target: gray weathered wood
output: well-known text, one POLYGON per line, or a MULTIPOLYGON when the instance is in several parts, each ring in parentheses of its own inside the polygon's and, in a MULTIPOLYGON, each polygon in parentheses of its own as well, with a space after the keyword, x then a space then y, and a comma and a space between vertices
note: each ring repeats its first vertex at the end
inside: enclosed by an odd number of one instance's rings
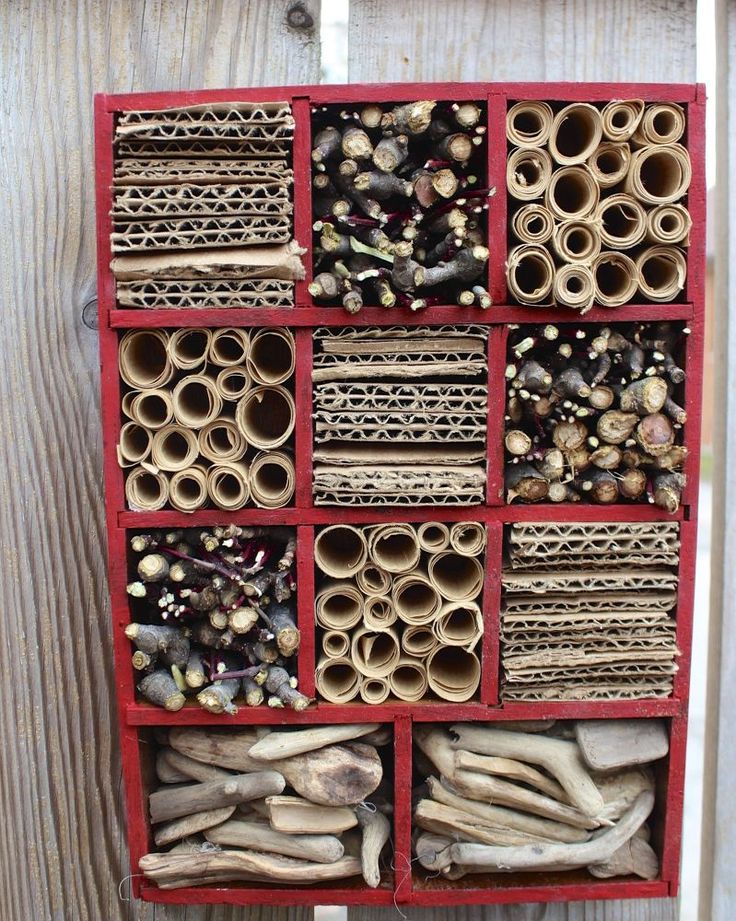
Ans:
POLYGON ((3 496, 0 524, 4 568, 0 714, 0 918, 43 921, 144 921, 308 918, 312 910, 163 907, 119 901, 118 884, 129 872, 125 841, 105 559, 96 333, 81 325, 81 308, 96 291, 92 100, 94 91, 120 92, 317 81, 319 72, 318 1, 305 0, 315 26, 296 32, 285 25, 289 3, 236 0, 86 0, 55 2, 9 0, 0 6, 0 296, 4 332, 0 344, 0 490, 3 496))

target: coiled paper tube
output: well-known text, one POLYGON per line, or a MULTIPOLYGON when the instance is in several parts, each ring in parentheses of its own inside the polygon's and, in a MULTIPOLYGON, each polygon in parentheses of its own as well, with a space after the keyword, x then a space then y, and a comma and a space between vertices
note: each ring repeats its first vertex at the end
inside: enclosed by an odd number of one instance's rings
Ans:
POLYGON ((632 137, 640 122, 644 111, 644 100, 613 100, 604 106, 601 114, 603 135, 609 140, 616 142, 626 142, 632 137))
POLYGON ((601 201, 596 211, 596 219, 599 223, 601 239, 604 245, 613 249, 622 250, 631 248, 642 241, 646 233, 647 224, 646 213, 640 202, 630 195, 625 193, 616 193, 601 201))
POLYGON ((332 525, 321 530, 316 537, 314 547, 314 562, 322 572, 337 579, 344 579, 354 576, 366 562, 368 554, 367 542, 362 530, 348 525, 332 525))
POLYGON ((181 370, 193 370, 201 367, 206 363, 212 339, 212 330, 205 328, 180 328, 171 333, 168 344, 169 355, 175 367, 181 370))
POLYGON ((635 295, 638 285, 638 271, 633 261, 625 253, 603 252, 597 258, 592 267, 595 283, 595 301, 603 307, 614 307, 622 305, 628 301, 635 295))
POLYGON ((447 549, 450 543, 450 532, 448 527, 444 523, 438 522, 424 522, 418 527, 417 534, 421 549, 427 552, 434 553, 447 549))
POLYGON ((677 201, 687 192, 692 176, 692 168, 687 150, 679 144, 671 145, 655 145, 639 149, 633 154, 629 171, 625 183, 624 190, 647 205, 667 204, 677 201))
POLYGON ((200 430, 198 438, 199 451, 202 456, 216 464, 241 460, 247 451, 247 442, 233 420, 225 417, 219 417, 200 430))
POLYGON ((508 193, 518 200, 529 201, 541 197, 549 184, 552 174, 552 162, 550 156, 545 150, 536 148, 517 148, 508 156, 506 177, 508 193))
POLYGON ((347 657, 337 658, 324 657, 318 664, 315 671, 315 679, 316 687, 320 695, 329 702, 339 704, 346 703, 352 700, 359 692, 361 684, 361 678, 351 660, 347 657))
POLYGON ((221 367, 227 367, 241 365, 246 362, 249 345, 249 337, 246 330, 239 328, 221 328, 214 331, 210 345, 209 356, 211 363, 221 367))
POLYGON ((315 598, 315 616, 318 623, 326 629, 339 630, 348 630, 356 626, 362 620, 364 608, 364 597, 350 581, 329 581, 322 588, 315 598))
POLYGON ((123 414, 132 419, 131 412, 131 407, 133 399, 141 392, 137 390, 129 390, 122 395, 121 402, 121 409, 123 414))
POLYGON ((481 638, 483 631, 483 620, 480 608, 475 602, 450 602, 443 605, 439 615, 434 624, 433 629, 439 644, 446 646, 459 646, 470 652, 481 638))
POLYGON ((515 248, 509 253, 507 267, 507 281, 508 287, 515 300, 522 304, 533 305, 546 301, 550 296, 554 277, 555 267, 552 257, 544 247, 528 244, 524 244, 515 248))
POLYGON ((545 193, 544 204, 558 220, 570 220, 586 218, 593 214, 599 202, 600 188, 587 166, 570 166, 558 170, 554 173, 545 193))
POLYGON ((152 444, 152 434, 148 429, 130 420, 121 427, 118 446, 118 459, 121 466, 130 466, 139 464, 145 460, 150 453, 152 444))
POLYGON ((208 499, 207 482, 207 470, 197 464, 176 472, 172 475, 169 486, 169 501, 173 508, 183 512, 192 512, 204 506, 208 499))
POLYGON ((389 524, 375 527, 370 533, 369 544, 369 553, 372 561, 387 572, 394 574, 400 574, 409 572, 417 566, 421 552, 416 532, 412 526, 407 524, 389 524))
POLYGON ((122 336, 119 351, 119 366, 121 377, 130 387, 140 389, 151 389, 159 387, 169 382, 174 372, 174 367, 168 355, 168 335, 160 330, 131 330, 122 336))
POLYGON ((591 105, 586 103, 573 103, 562 109, 555 117, 551 128, 548 149, 554 160, 562 166, 570 166, 582 163, 589 157, 598 146, 602 137, 602 124, 601 113, 591 105))
POLYGON ((486 545, 486 530, 482 524, 475 522, 459 522, 452 525, 450 533, 450 545, 455 552, 463 555, 476 556, 482 553, 486 545))
POLYGON ((250 497, 248 469, 244 464, 236 462, 230 462, 213 466, 208 470, 207 483, 208 492, 211 500, 219 508, 226 510, 238 510, 246 505, 250 497))
POLYGON ((216 387, 214 380, 206 375, 191 375, 181 379, 175 386, 172 397, 174 414, 177 422, 185 426, 197 429, 203 427, 217 418, 222 408, 222 399, 216 387))
POLYGON ((587 162, 588 167, 599 186, 604 189, 609 188, 623 181, 627 174, 631 160, 631 151, 629 145, 625 143, 617 143, 610 141, 604 141, 593 153, 587 162))
POLYGON ((546 243, 551 237, 554 230, 554 219, 550 211, 541 204, 533 203, 522 206, 512 217, 512 232, 520 242, 540 245, 546 243))
POLYGON ((364 626, 372 630, 383 630, 393 625, 397 619, 397 612, 391 598, 385 595, 379 595, 376 594, 366 597, 364 606, 363 617, 364 626))
POLYGON ((440 610, 442 600, 436 586, 431 583, 423 574, 416 572, 401 577, 394 582, 392 594, 394 606, 398 616, 404 623, 412 625, 422 625, 430 623, 440 610))
POLYGON ((356 575, 356 582, 358 586, 366 595, 376 594, 380 595, 389 593, 391 586, 391 576, 384 570, 373 563, 367 563, 356 575))
POLYGON ((428 574, 430 580, 444 598, 448 600, 461 601, 472 600, 480 594, 483 584, 483 569, 476 558, 465 556, 449 550, 430 557, 428 574))
POLYGON ((481 671, 480 663, 476 655, 459 647, 445 647, 439 646, 429 656, 426 663, 429 688, 440 698, 454 702, 468 701, 478 689, 481 671))
POLYGON ((160 429, 169 424, 173 417, 173 402, 169 391, 162 389, 153 389, 134 392, 128 402, 127 413, 133 420, 151 430, 160 429))
POLYGON ((279 508, 285 506, 291 499, 294 492, 295 472, 292 458, 284 452, 278 451, 271 452, 261 452, 252 460, 250 468, 250 487, 253 500, 257 506, 264 508, 279 508))
POLYGON ((539 101, 522 101, 513 105, 507 113, 506 122, 507 139, 513 145, 519 147, 541 147, 548 142, 554 116, 551 108, 547 103, 539 101))
POLYGON ((270 385, 281 384, 293 374, 295 362, 295 345, 293 335, 287 328, 265 328, 258 331, 251 339, 247 362, 247 367, 254 381, 261 384, 270 385))
POLYGON ((360 695, 363 701, 367 704, 378 705, 384 703, 388 698, 390 693, 390 689, 388 680, 384 678, 364 678, 360 685, 360 695))
POLYGON ((389 677, 389 684, 391 692, 400 700, 410 702, 415 702, 423 698, 426 693, 428 684, 426 667, 422 661, 403 655, 389 677))
POLYGON ((671 103, 661 103, 648 106, 644 113, 633 137, 634 143, 642 145, 661 144, 673 144, 680 140, 685 131, 686 121, 684 111, 681 106, 671 103))
POLYGON ((686 261, 682 252, 674 247, 661 245, 648 248, 637 256, 636 264, 640 292, 650 300, 658 302, 665 302, 674 299, 684 287, 686 276, 686 261))
POLYGON ((349 653, 350 645, 350 641, 348 633, 344 631, 334 630, 327 630, 322 637, 322 647, 325 654, 330 658, 343 658, 349 653))
POLYGON ((295 422, 295 407, 292 395, 282 386, 271 387, 259 386, 249 390, 236 406, 236 422, 250 445, 264 449, 277 448, 285 443, 293 431, 295 422))
POLYGON ((229 401, 234 401, 243 397, 251 385, 252 381, 248 372, 244 366, 234 366, 222 369, 218 374, 216 380, 216 386, 218 391, 223 399, 229 401))
POLYGON ((353 633, 351 645, 351 658, 356 668, 362 676, 383 678, 388 677, 399 661, 400 655, 400 648, 397 633, 392 629, 373 631, 366 628, 359 628, 353 633))
POLYGON ((590 265, 598 255, 601 248, 601 235, 596 223, 588 221, 564 221, 556 225, 553 237, 553 250, 562 261, 590 265))
POLYGON ((585 312, 592 306, 595 298, 595 280, 592 272, 588 267, 580 263, 569 263, 559 268, 555 275, 552 294, 554 301, 560 305, 585 312))
POLYGON ((136 511, 154 511, 162 508, 168 500, 169 486, 168 480, 165 474, 161 472, 154 473, 149 469, 140 466, 132 469, 128 475, 125 484, 125 490, 126 498, 129 508, 136 511))
POLYGON ((676 244, 689 245, 689 233, 692 226, 692 220, 686 208, 679 204, 665 204, 653 208, 647 212, 647 241, 671 245, 676 244))
POLYGON ((438 645, 438 641, 432 629, 429 625, 409 625, 404 629, 401 639, 402 650, 409 655, 422 658, 428 656, 438 645))
POLYGON ((191 466, 195 461, 199 453, 199 448, 196 434, 186 427, 174 424, 170 424, 155 433, 153 437, 151 455, 152 463, 158 468, 164 471, 171 472, 179 471, 191 466))

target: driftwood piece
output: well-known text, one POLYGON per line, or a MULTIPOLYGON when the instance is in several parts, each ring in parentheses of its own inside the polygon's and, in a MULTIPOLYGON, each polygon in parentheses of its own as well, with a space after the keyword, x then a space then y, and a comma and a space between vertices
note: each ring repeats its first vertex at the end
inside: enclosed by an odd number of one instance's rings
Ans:
POLYGON ((594 774, 594 780, 604 800, 605 806, 601 813, 601 818, 611 821, 615 821, 628 810, 637 797, 643 792, 653 792, 655 788, 655 780, 653 770, 647 766, 640 766, 609 774, 594 774))
POLYGON ((260 761, 272 761, 297 755, 323 748, 328 745, 355 739, 380 729, 380 724, 346 724, 346 725, 318 727, 287 732, 272 732, 265 738, 256 743, 248 752, 249 756, 260 761))
POLYGON ((284 776, 274 771, 264 771, 260 773, 236 775, 224 779, 181 787, 162 789, 151 794, 149 798, 150 817, 153 823, 164 822, 175 818, 239 803, 265 796, 281 793, 285 785, 284 776))
POLYGON ((235 810, 236 806, 227 806, 222 808, 209 810, 181 817, 161 825, 154 831, 154 840, 157 847, 162 847, 173 842, 213 827, 227 821, 235 810))
POLYGON ((668 734, 662 721, 633 719, 631 720, 590 720, 578 721, 575 726, 576 737, 582 755, 589 768, 598 771, 607 771, 629 766, 648 763, 666 756, 669 749, 668 734))
POLYGON ((497 846, 512 846, 546 842, 551 840, 545 838, 500 826, 484 823, 478 816, 430 799, 421 799, 414 808, 414 824, 420 828, 437 834, 450 836, 455 840, 461 840, 497 846))
POLYGON ((277 795, 266 797, 266 804, 270 824, 275 830, 288 834, 338 834, 357 825, 358 821, 354 810, 340 806, 329 806, 319 805, 299 797, 277 795))
POLYGON ((466 769, 503 777, 524 783, 534 787, 547 795, 564 803, 569 803, 569 798, 564 789, 556 782, 539 771, 520 761, 510 759, 478 755, 472 752, 461 750, 456 753, 455 762, 458 768, 466 769))
POLYGON ((656 854, 648 842, 637 833, 624 844, 615 851, 607 861, 587 867, 589 873, 598 878, 608 878, 618 876, 636 875, 647 880, 655 879, 659 872, 659 862, 656 854))
POLYGON ((171 771, 176 771, 185 780, 195 780, 202 783, 215 780, 227 778, 233 776, 230 772, 212 765, 208 765, 188 757, 172 749, 166 749, 161 752, 160 756, 171 771))
POLYGON ((253 849, 320 863, 332 863, 343 857, 345 849, 337 837, 330 835, 287 834, 273 830, 263 823, 238 819, 232 819, 204 832, 207 840, 220 846, 253 849))
POLYGON ((163 783, 169 784, 176 783, 187 783, 191 778, 187 775, 175 769, 170 763, 167 758, 167 754, 169 750, 163 749, 158 751, 156 758, 156 777, 163 783))
POLYGON ((373 812, 358 806, 356 815, 362 834, 360 853, 362 872, 364 880, 369 887, 377 888, 380 883, 380 875, 379 860, 381 852, 390 835, 390 822, 383 813, 377 810, 373 812))

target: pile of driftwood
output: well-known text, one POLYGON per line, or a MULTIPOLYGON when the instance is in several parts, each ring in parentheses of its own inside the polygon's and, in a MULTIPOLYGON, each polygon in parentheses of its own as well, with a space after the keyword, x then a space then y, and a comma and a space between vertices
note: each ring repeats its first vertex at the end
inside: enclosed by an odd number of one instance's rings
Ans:
POLYGON ((390 836, 391 798, 384 778, 382 761, 377 749, 391 742, 391 731, 378 725, 338 725, 278 732, 265 728, 238 730, 175 729, 158 731, 163 746, 156 757, 156 772, 160 785, 148 798, 155 845, 171 849, 142 856, 139 865, 143 874, 164 890, 233 881, 304 886, 362 874, 367 885, 374 888, 381 884, 380 856, 390 836))
POLYGON ((294 121, 287 102, 241 103, 215 103, 155 111, 127 111, 117 116, 113 140, 115 145, 111 248, 118 255, 111 264, 117 283, 117 297, 120 307, 189 308, 288 306, 294 303, 294 279, 304 277, 297 244, 293 241, 291 153, 294 121))
POLYGON ((562 871, 585 867, 596 878, 635 875, 654 880, 659 872, 657 855, 649 843, 650 831, 646 823, 655 805, 655 775, 649 765, 668 753, 668 738, 665 726, 657 720, 592 720, 553 725, 546 723, 468 723, 446 727, 418 724, 414 726, 415 764, 423 780, 414 809, 414 849, 421 866, 431 873, 456 880, 470 874, 562 871))
POLYGON ((595 303, 609 307, 621 306, 638 295, 653 302, 675 301, 684 287, 688 265, 682 248, 688 246, 692 221, 686 207, 681 203, 691 182, 690 156, 680 141, 687 127, 683 108, 671 103, 645 105, 642 100, 615 101, 602 105, 575 103, 553 107, 546 102, 526 101, 515 103, 507 113, 507 135, 510 151, 507 163, 507 186, 510 197, 510 234, 513 241, 506 266, 510 294, 520 304, 537 305, 557 304, 584 312, 595 303))
POLYGON ((315 602, 315 618, 322 630, 320 636, 322 655, 316 670, 317 691, 329 702, 343 704, 360 696, 365 703, 383 704, 390 696, 413 703, 431 694, 451 702, 469 701, 477 691, 482 670, 477 649, 483 634, 483 618, 480 604, 484 581, 485 526, 475 522, 458 522, 448 526, 438 521, 419 524, 386 524, 367 527, 336 525, 321 530, 315 538, 314 559, 321 578, 315 602))
POLYGON ((209 712, 234 714, 241 690, 246 704, 305 709, 311 700, 296 690, 296 661, 301 635, 296 626, 295 533, 287 528, 242 528, 234 525, 202 533, 194 529, 134 535, 130 540, 135 578, 127 587, 134 621, 124 630, 135 648, 131 663, 141 677, 138 688, 145 699, 170 711, 180 710, 191 695, 209 712))
POLYGON ((681 440, 687 413, 679 404, 685 373, 676 360, 689 329, 670 323, 634 324, 608 327, 558 327, 552 325, 516 328, 510 332, 505 446, 506 450, 505 480, 507 501, 591 502, 605 505, 621 501, 648 501, 673 514, 679 508, 686 479, 681 471, 688 453, 681 440))
POLYGON ((633 699, 671 696, 678 652, 676 641, 677 568, 679 561, 679 524, 675 522, 627 522, 623 524, 586 522, 567 524, 519 523, 509 526, 502 580, 503 594, 501 620, 502 699, 513 700, 633 699))
POLYGON ((407 329, 403 327, 322 329, 315 330, 314 381, 314 500, 316 505, 362 505, 477 504, 483 501, 486 478, 487 329, 473 326, 407 329))

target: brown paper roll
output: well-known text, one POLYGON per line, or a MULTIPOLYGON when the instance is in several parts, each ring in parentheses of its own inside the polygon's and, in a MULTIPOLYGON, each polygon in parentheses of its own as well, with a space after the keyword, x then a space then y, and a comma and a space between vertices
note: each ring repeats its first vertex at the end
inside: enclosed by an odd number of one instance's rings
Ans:
POLYGON ((273 387, 259 386, 250 389, 237 405, 236 412, 236 422, 250 445, 264 449, 277 448, 285 443, 293 431, 295 422, 295 409, 293 397, 286 389, 280 386, 273 387))
POLYGON ((134 392, 127 406, 127 414, 135 421, 151 430, 158 430, 169 424, 173 417, 173 403, 170 391, 163 389, 153 389, 134 392))
POLYGON ((316 536, 314 546, 314 560, 319 569, 327 575, 340 579, 352 577, 361 569, 367 560, 368 548, 363 530, 347 525, 334 525, 322 529, 316 536))
POLYGON ((595 281, 595 301, 603 307, 616 307, 628 302, 636 294, 638 283, 638 271, 633 261, 624 253, 602 252, 593 264, 592 270, 595 281))
POLYGON ((669 245, 680 244, 685 246, 689 245, 689 235, 692 224, 692 220, 686 208, 679 204, 665 204, 653 208, 647 212, 647 241, 669 245))
POLYGON ((400 655, 400 649, 398 637, 395 631, 391 628, 379 631, 373 631, 366 628, 359 628, 352 634, 351 649, 351 658, 357 670, 362 676, 384 678, 389 676, 399 661, 400 655))
POLYGON ((508 141, 513 145, 519 147, 541 147, 548 142, 554 116, 551 108, 547 103, 539 101, 522 101, 515 104, 508 110, 506 120, 506 131, 508 141))
POLYGON ((247 331, 241 328, 221 328, 214 331, 210 345, 209 356, 210 362, 220 367, 228 367, 242 365, 246 363, 249 345, 249 337, 247 331))
POLYGON ((480 608, 475 602, 447 602, 442 608, 433 626, 433 630, 439 644, 443 646, 459 646, 470 652, 482 637, 483 631, 483 620, 480 608))
POLYGON ((604 106, 601 114, 603 135, 609 140, 616 142, 626 142, 632 137, 640 122, 644 111, 644 100, 613 100, 604 106))
POLYGON ((445 599, 455 601, 464 601, 476 598, 481 592, 483 585, 483 569, 476 558, 465 556, 449 550, 435 555, 430 558, 428 575, 431 582, 445 599))
POLYGON ((207 482, 207 487, 210 498, 215 506, 224 510, 233 511, 244 507, 248 502, 250 497, 248 469, 245 464, 237 462, 229 462, 211 467, 208 471, 207 482))
POLYGON ((557 113, 552 124, 548 146, 550 154, 557 163, 563 166, 570 166, 582 163, 589 157, 598 146, 602 137, 602 125, 601 112, 588 103, 572 103, 557 113))
POLYGON ((257 506, 265 508, 279 508, 288 504, 294 495, 295 477, 295 472, 292 458, 287 453, 280 451, 258 453, 250 464, 250 485, 252 498, 257 506))
POLYGON ((394 696, 403 701, 416 702, 424 697, 428 688, 427 669, 422 661, 408 656, 402 656, 389 677, 389 683, 390 689, 394 696))
POLYGON ((356 575, 356 582, 359 588, 367 595, 377 595, 386 594, 390 592, 392 580, 390 575, 380 567, 372 563, 367 563, 356 575))
POLYGON ((360 685, 360 695, 363 701, 367 704, 378 705, 384 703, 390 695, 390 689, 388 680, 384 678, 364 678, 360 685))
POLYGON ((545 150, 537 148, 517 148, 510 153, 507 162, 506 180, 509 194, 518 200, 528 201, 540 198, 544 193, 549 184, 552 174, 552 162, 550 156, 545 150))
POLYGON ((132 469, 128 475, 125 484, 126 500, 130 509, 137 511, 153 511, 163 508, 168 500, 169 486, 168 479, 164 473, 160 472, 155 473, 141 466, 132 469))
POLYGON ((123 414, 132 420, 131 412, 132 400, 142 391, 136 390, 129 390, 122 395, 121 402, 121 409, 123 414))
POLYGON ((595 216, 599 223, 601 240, 605 246, 618 250, 629 249, 641 242, 646 234, 647 218, 645 210, 639 202, 632 196, 625 193, 617 193, 605 198, 598 206, 595 216))
POLYGON ((183 512, 192 512, 203 507, 206 503, 208 498, 207 483, 207 470, 200 466, 195 465, 176 472, 172 475, 169 486, 169 501, 173 508, 183 512))
POLYGON ((293 335, 287 328, 262 328, 251 339, 247 362, 247 367, 254 381, 266 385, 276 385, 284 382, 294 373, 295 359, 295 344, 293 335))
POLYGON ((639 254, 636 261, 636 266, 638 273, 638 283, 640 292, 650 300, 658 302, 664 302, 673 300, 683 288, 685 283, 687 267, 684 255, 677 247, 660 245, 648 248, 639 254))
POLYGON ((601 238, 598 223, 589 221, 564 221, 556 225, 553 237, 553 248, 558 257, 565 262, 590 265, 601 251, 601 238))
POLYGON ((118 456, 122 466, 129 466, 139 464, 147 459, 150 453, 152 445, 152 434, 148 429, 130 420, 121 427, 118 446, 118 456))
POLYGON ((416 531, 410 524, 388 524, 377 526, 371 531, 369 541, 369 552, 371 560, 380 567, 391 574, 398 574, 410 572, 417 566, 421 553, 416 531))
POLYGON ((364 608, 364 597, 350 581, 327 581, 315 597, 315 616, 318 623, 326 629, 341 630, 348 630, 356 626, 362 620, 364 608))
POLYGON ((540 245, 546 243, 552 236, 555 224, 552 213, 543 205, 535 203, 522 206, 512 217, 512 232, 520 242, 540 245))
POLYGON ((172 394, 174 415, 177 422, 187 427, 197 429, 202 428, 216 419, 222 410, 222 399, 216 387, 214 380, 206 375, 190 375, 181 379, 176 385, 172 394))
POLYGON ((687 150, 679 144, 671 145, 655 145, 639 149, 633 154, 630 168, 624 186, 626 192, 648 205, 656 205, 672 203, 681 198, 689 187, 692 176, 692 168, 687 150))
POLYGON ((347 632, 338 630, 329 630, 324 632, 322 639, 322 647, 325 655, 331 658, 344 658, 348 655, 350 648, 350 639, 347 632))
POLYGON ((597 183, 602 189, 609 188, 623 181, 627 174, 631 160, 631 150, 628 144, 609 141, 603 141, 587 161, 588 167, 597 183))
POLYGON ((438 645, 437 639, 432 629, 429 625, 410 625, 405 628, 402 634, 401 641, 402 648, 405 653, 412 656, 424 658, 430 654, 438 645))
POLYGON ((462 555, 477 556, 482 553, 486 545, 486 529, 482 524, 475 522, 459 522, 452 525, 450 532, 450 545, 455 552, 462 555))
POLYGON ((197 458, 199 453, 199 447, 196 434, 186 427, 174 424, 170 424, 155 433, 153 437, 151 455, 152 463, 161 470, 169 472, 179 471, 191 466, 197 458))
POLYGON ((174 367, 168 355, 168 335, 162 330, 131 330, 123 335, 119 349, 119 367, 121 377, 130 387, 140 389, 151 389, 159 387, 169 382, 174 374, 174 367))
POLYGON ((243 397, 253 383, 245 366, 232 366, 221 370, 218 374, 216 380, 216 386, 219 393, 223 400, 230 401, 238 400, 243 397))
POLYGON ((219 417, 200 430, 198 437, 199 451, 202 456, 216 464, 242 460, 247 450, 247 442, 233 420, 225 417, 219 417))
POLYGON ((555 275, 552 292, 554 301, 560 305, 585 312, 592 306, 595 298, 595 280, 592 272, 588 267, 580 263, 569 263, 558 268, 555 275))
POLYGON ((205 328, 180 328, 171 333, 168 342, 168 349, 169 355, 175 367, 181 370, 195 370, 206 364, 212 338, 212 330, 205 328))
POLYGON ((531 305, 541 304, 550 298, 554 276, 555 266, 551 255, 544 247, 528 244, 524 244, 511 250, 508 257, 507 268, 507 281, 509 289, 515 300, 522 304, 531 305))
POLYGON ((450 543, 450 532, 448 527, 444 523, 438 522, 424 522, 417 528, 417 536, 422 550, 432 553, 436 553, 448 548, 450 543))
POLYGON ((686 123, 683 107, 673 103, 659 103, 647 107, 633 136, 633 142, 640 145, 665 144, 673 144, 680 140, 685 131, 686 123))
POLYGON ((339 704, 347 703, 356 697, 359 692, 361 684, 361 678, 351 660, 347 657, 339 658, 332 658, 324 657, 318 664, 315 671, 315 682, 318 693, 329 702, 339 704))
POLYGON ((454 702, 468 701, 475 693, 479 685, 481 673, 480 663, 475 653, 464 650, 459 647, 445 647, 439 646, 429 656, 426 663, 428 683, 433 692, 442 699, 454 702))
POLYGON ((554 172, 545 193, 544 203, 557 220, 580 220, 592 215, 598 205, 600 194, 600 189, 588 167, 583 165, 564 167, 554 172))
POLYGON ((394 581, 392 595, 394 606, 398 616, 405 624, 416 625, 422 625, 431 623, 441 608, 442 600, 436 587, 423 573, 416 572, 402 576, 394 581))
POLYGON ((363 617, 363 622, 365 627, 377 631, 385 629, 393 625, 397 619, 397 612, 391 598, 386 595, 373 594, 366 597, 364 606, 363 617))

